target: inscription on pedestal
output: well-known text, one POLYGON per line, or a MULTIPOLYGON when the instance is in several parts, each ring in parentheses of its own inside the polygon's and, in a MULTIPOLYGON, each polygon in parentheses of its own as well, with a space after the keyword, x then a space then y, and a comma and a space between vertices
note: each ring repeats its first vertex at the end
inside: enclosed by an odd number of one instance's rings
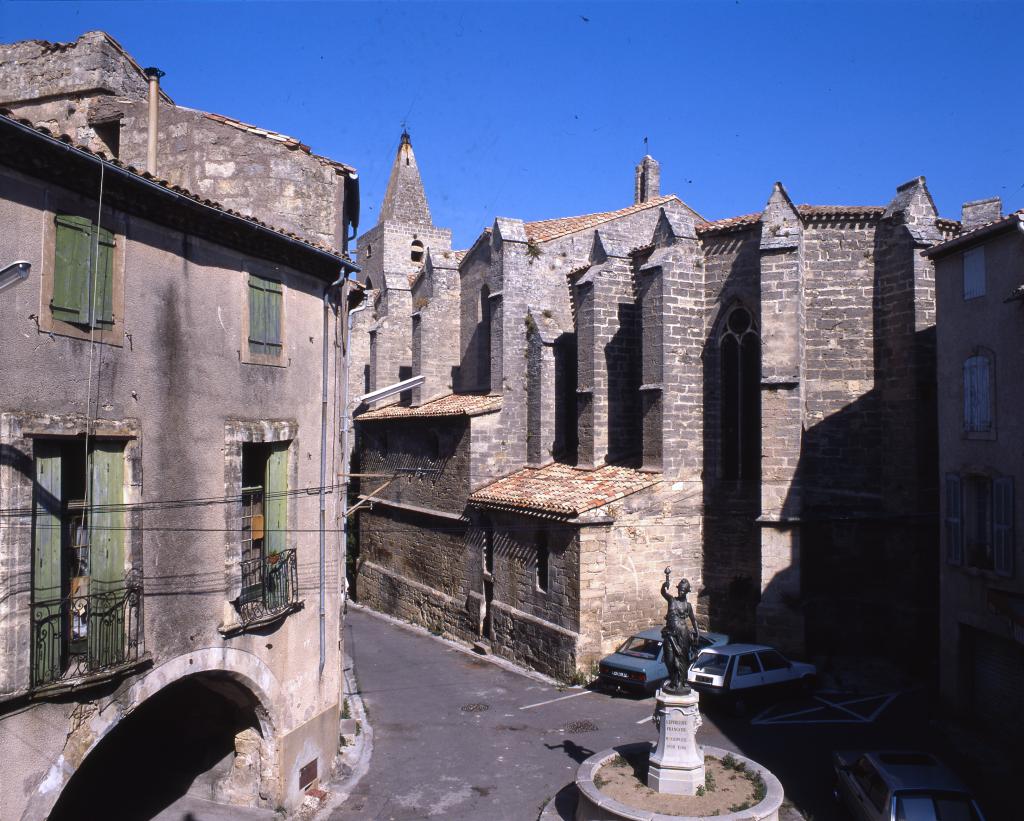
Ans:
POLYGON ((697 730, 702 723, 698 707, 699 695, 695 692, 683 694, 665 693, 659 689, 656 699, 655 723, 659 731, 658 743, 649 760, 648 786, 660 792, 689 795, 695 794, 697 787, 704 784, 704 755, 695 738, 697 730))

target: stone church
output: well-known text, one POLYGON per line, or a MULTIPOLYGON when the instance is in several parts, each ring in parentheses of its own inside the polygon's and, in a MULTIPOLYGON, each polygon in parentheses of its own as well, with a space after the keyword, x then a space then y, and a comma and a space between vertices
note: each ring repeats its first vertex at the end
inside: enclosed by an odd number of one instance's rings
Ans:
POLYGON ((450 231, 434 226, 409 136, 403 133, 376 226, 357 240, 369 307, 353 317, 352 397, 419 376, 404 393, 358 405, 356 468, 361 475, 356 595, 360 601, 561 677, 589 667, 631 632, 660 622, 664 606, 658 593, 666 565, 691 580, 702 626, 816 658, 866 653, 925 659, 934 652, 937 524, 933 269, 922 250, 957 233, 960 223, 939 217, 923 177, 902 184, 885 206, 795 205, 782 183, 774 183, 763 209, 711 222, 674 195, 660 195, 658 162, 646 155, 635 169, 633 203, 617 210, 532 222, 498 217, 467 250, 452 251, 450 231))

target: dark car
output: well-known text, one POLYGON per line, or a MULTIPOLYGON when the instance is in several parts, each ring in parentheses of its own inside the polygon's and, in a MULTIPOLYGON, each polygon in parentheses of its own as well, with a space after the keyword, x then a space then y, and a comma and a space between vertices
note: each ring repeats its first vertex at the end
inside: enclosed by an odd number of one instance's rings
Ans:
POLYGON ((925 752, 904 751, 854 752, 838 751, 833 753, 833 763, 836 774, 835 796, 858 821, 984 821, 980 808, 964 784, 934 756, 925 752))
MULTIPOLYGON (((653 691, 669 677, 664 660, 661 626, 636 633, 624 642, 617 651, 601 659, 599 666, 599 683, 612 687, 647 692, 653 691)), ((729 636, 718 633, 701 633, 697 649, 702 650, 708 647, 728 644, 729 636)))

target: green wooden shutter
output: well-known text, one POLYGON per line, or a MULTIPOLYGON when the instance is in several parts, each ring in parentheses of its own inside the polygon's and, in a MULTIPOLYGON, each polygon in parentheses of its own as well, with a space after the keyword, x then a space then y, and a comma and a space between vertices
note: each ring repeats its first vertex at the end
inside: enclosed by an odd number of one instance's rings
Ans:
POLYGON ((113 324, 113 291, 114 287, 113 268, 115 241, 114 235, 105 229, 99 227, 97 240, 96 283, 96 290, 93 317, 93 325, 110 328, 113 324))
POLYGON ((279 553, 286 549, 287 505, 287 479, 288 443, 278 443, 273 446, 267 460, 265 471, 265 488, 264 507, 266 527, 264 542, 266 555, 279 553))
POLYGON ((123 522, 124 446, 122 442, 98 441, 93 445, 90 455, 90 588, 88 646, 88 663, 91 668, 109 667, 124 662, 127 647, 124 619, 124 539, 123 522))
POLYGON ((281 320, 283 289, 281 283, 265 279, 253 274, 249 274, 249 314, 250 318, 249 343, 251 353, 275 355, 279 353, 281 348, 281 320))
POLYGON ((267 460, 265 485, 264 508, 266 516, 264 594, 265 607, 271 612, 277 611, 286 606, 290 599, 288 567, 286 562, 275 560, 286 550, 287 504, 287 469, 288 443, 278 443, 273 446, 267 460))
POLYGON ((993 489, 994 503, 993 508, 994 570, 1001 575, 1012 576, 1014 572, 1014 516, 1013 477, 1001 477, 993 481, 993 489))
POLYGON ((90 262, 92 231, 92 223, 86 218, 67 215, 56 215, 56 224, 54 278, 51 308, 54 319, 79 324, 88 324, 90 319, 90 262))
POLYGON ((61 497, 62 467, 59 447, 55 442, 37 441, 35 447, 34 521, 32 591, 33 603, 32 611, 33 685, 37 686, 58 679, 62 672, 61 652, 64 630, 61 605, 62 591, 61 545, 62 541, 62 501, 61 497))

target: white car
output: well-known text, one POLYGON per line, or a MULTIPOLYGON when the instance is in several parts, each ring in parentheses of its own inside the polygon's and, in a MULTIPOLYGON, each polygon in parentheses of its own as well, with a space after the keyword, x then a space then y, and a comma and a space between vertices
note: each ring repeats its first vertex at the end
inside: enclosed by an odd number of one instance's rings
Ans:
POLYGON ((787 660, 779 651, 769 646, 752 644, 727 644, 703 649, 689 668, 687 679, 689 686, 700 692, 729 699, 737 712, 743 712, 753 697, 784 689, 811 690, 817 672, 815 665, 787 660))

